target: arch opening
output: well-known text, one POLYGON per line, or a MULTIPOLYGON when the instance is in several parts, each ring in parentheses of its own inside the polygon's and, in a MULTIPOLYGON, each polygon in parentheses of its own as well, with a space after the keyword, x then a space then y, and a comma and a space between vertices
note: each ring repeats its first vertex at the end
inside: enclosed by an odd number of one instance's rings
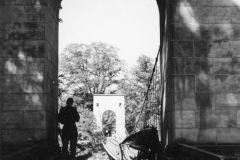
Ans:
POLYGON ((110 110, 108 110, 104 112, 102 116, 102 130, 105 136, 108 137, 113 136, 111 135, 116 133, 116 114, 112 111, 110 110))

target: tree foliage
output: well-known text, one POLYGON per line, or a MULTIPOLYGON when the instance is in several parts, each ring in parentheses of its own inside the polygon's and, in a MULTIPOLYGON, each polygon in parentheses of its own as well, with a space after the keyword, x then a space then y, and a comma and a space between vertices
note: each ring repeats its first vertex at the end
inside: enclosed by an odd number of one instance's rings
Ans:
POLYGON ((138 59, 136 65, 132 68, 130 72, 126 72, 123 79, 119 85, 119 90, 120 90, 125 94, 125 98, 126 104, 125 102, 126 116, 126 128, 129 133, 132 131, 135 125, 141 111, 141 107, 142 107, 145 95, 150 79, 153 67, 153 60, 149 57, 145 55, 141 55, 138 59))
POLYGON ((59 80, 61 84, 60 87, 60 94, 71 91, 74 96, 81 97, 80 101, 85 104, 85 107, 91 108, 92 96, 94 94, 101 94, 106 93, 108 89, 113 92, 117 91, 113 89, 111 90, 111 86, 118 83, 117 77, 121 72, 123 68, 123 63, 117 55, 118 49, 110 45, 104 43, 98 42, 94 42, 89 45, 83 44, 70 44, 65 48, 64 53, 60 58, 60 71, 59 80))
POLYGON ((75 104, 80 114, 80 123, 78 123, 78 130, 80 137, 81 141, 88 141, 93 146, 92 142, 95 142, 94 137, 95 133, 93 132, 96 127, 94 121, 94 117, 92 112, 93 106, 93 94, 102 94, 112 92, 112 93, 116 92, 116 88, 113 86, 119 83, 118 77, 124 68, 123 66, 124 62, 119 58, 117 53, 118 49, 110 45, 103 43, 99 42, 95 42, 88 45, 86 44, 70 44, 65 48, 64 53, 60 56, 59 71, 59 98, 60 106, 64 106, 65 102, 68 97, 73 97, 75 101, 75 104))

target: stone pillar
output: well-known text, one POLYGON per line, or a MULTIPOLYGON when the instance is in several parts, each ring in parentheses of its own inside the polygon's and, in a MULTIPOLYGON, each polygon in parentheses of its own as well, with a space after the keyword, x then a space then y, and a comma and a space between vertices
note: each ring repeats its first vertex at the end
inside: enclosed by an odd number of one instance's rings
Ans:
POLYGON ((240 138, 240 64, 240 3, 236 0, 174 0, 168 1, 166 0, 160 8, 166 15, 166 20, 161 22, 161 29, 165 32, 162 43, 162 66, 164 70, 163 82, 164 86, 163 109, 163 122, 162 141, 165 146, 173 145, 178 142, 189 144, 240 144, 240 138), (165 24, 168 27, 164 28, 165 24))
POLYGON ((29 141, 42 140, 47 138, 51 141, 57 142, 57 113, 58 101, 57 96, 58 88, 57 84, 58 74, 58 13, 60 1, 56 0, 0 0, 0 118, 0 126, 1 138, 0 145, 3 155, 27 145, 29 141))

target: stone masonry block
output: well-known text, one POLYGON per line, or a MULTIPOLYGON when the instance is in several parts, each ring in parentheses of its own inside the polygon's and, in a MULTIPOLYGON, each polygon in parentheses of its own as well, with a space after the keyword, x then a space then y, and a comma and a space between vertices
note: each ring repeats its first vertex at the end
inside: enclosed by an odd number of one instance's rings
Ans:
MULTIPOLYGON (((193 33, 194 37, 194 40, 201 41, 211 41, 213 38, 213 25, 211 24, 198 24, 198 26, 196 30, 195 29, 193 33)), ((204 20, 203 18, 202 22, 204 20)), ((190 25, 189 27, 191 27, 190 25)))
POLYGON ((195 69, 195 58, 185 58, 184 60, 183 58, 184 68, 183 73, 186 74, 195 74, 196 70, 195 69))
POLYGON ((224 7, 229 6, 235 6, 237 5, 233 2, 235 1, 229 0, 212 0, 212 6, 226 6, 224 7))
POLYGON ((2 6, 0 6, 0 22, 4 22, 8 21, 12 19, 12 14, 10 10, 10 7, 2 6))
POLYGON ((234 82, 234 90, 233 88, 232 92, 239 92, 240 90, 240 84, 239 86, 240 82, 240 75, 235 75, 233 76, 234 82))
POLYGON ((202 76, 205 74, 210 74, 212 71, 212 58, 196 58, 195 61, 195 63, 193 67, 195 68, 195 74, 196 74, 202 77, 200 78, 204 78, 202 76))
POLYGON ((211 90, 210 85, 210 79, 211 77, 203 71, 200 72, 200 74, 199 72, 197 76, 196 74, 196 91, 199 92, 209 92, 211 90))
POLYGON ((3 58, 0 58, 0 74, 3 74, 4 70, 4 62, 3 58))
POLYGON ((4 94, 3 97, 3 111, 13 111, 20 110, 24 109, 25 105, 25 95, 23 94, 4 94))
POLYGON ((235 77, 231 75, 228 75, 225 81, 226 88, 226 92, 234 92, 236 90, 235 77))
POLYGON ((213 44, 209 41, 195 41, 194 44, 194 56, 197 57, 210 57, 210 55, 212 47, 213 44))
POLYGON ((231 15, 232 16, 231 12, 232 10, 232 8, 230 7, 213 7, 211 8, 212 22, 217 23, 231 23, 232 19, 231 15))
POLYGON ((52 13, 48 7, 46 8, 45 9, 45 21, 49 26, 54 35, 57 36, 58 32, 58 28, 56 27, 58 27, 58 23, 60 23, 54 18, 57 18, 53 16, 52 13))
POLYGON ((232 73, 235 74, 240 74, 240 58, 233 58, 233 66, 232 73))
POLYGON ((41 93, 45 92, 45 85, 46 77, 41 75, 37 75, 39 76, 24 76, 24 82, 22 86, 23 92, 28 93, 41 93))
POLYGON ((231 11, 231 15, 232 23, 239 23, 240 21, 240 12, 239 7, 232 7, 231 11))
POLYGON ((182 120, 183 124, 183 128, 195 128, 195 111, 182 111, 182 115, 183 121, 182 120))
POLYGON ((29 6, 21 6, 23 5, 15 6, 1 6, 0 4, 0 13, 1 17, 0 18, 0 22, 10 22, 14 21, 19 22, 27 22, 25 21, 32 22, 44 22, 44 11, 45 7, 40 5, 35 5, 35 7, 29 6))
POLYGON ((226 128, 233 128, 237 126, 237 114, 236 110, 219 110, 215 111, 207 110, 199 110, 201 111, 196 111, 196 124, 197 128, 219 128, 217 127, 226 128))
POLYGON ((240 94, 236 93, 218 93, 220 94, 215 94, 216 102, 216 109, 221 110, 225 110, 229 109, 240 108, 240 94))
POLYGON ((233 39, 236 40, 240 40, 240 24, 233 24, 231 25, 233 32, 233 39))
POLYGON ((218 117, 214 111, 210 110, 198 110, 200 111, 196 111, 196 128, 212 128, 216 127, 219 122, 218 121, 218 117))
POLYGON ((240 74, 240 58, 233 58, 232 61, 233 59, 233 63, 232 72, 234 74, 240 74))
POLYGON ((45 28, 44 27, 44 23, 38 23, 20 22, 17 22, 13 23, 8 23, 6 27, 8 28, 8 30, 9 36, 8 34, 9 39, 18 40, 25 40, 34 39, 38 40, 46 38, 44 37, 44 32, 45 28))
POLYGON ((58 122, 56 116, 57 118, 57 114, 49 112, 46 112, 47 118, 47 128, 49 128, 51 130, 56 129, 56 126, 59 126, 57 124, 58 122))
POLYGON ((1 5, 33 5, 38 1, 34 0, 1 0, 0 6, 1 5))
POLYGON ((0 122, 1 128, 5 129, 12 128, 16 129, 17 128, 21 128, 22 126, 22 112, 20 111, 13 111, 9 112, 5 111, 6 112, 3 112, 1 116, 1 120, 0 122))
POLYGON ((173 36, 173 40, 192 40, 194 39, 194 35, 190 30, 189 32, 189 28, 185 25, 181 24, 173 24, 173 34, 172 32, 173 36))
POLYGON ((175 128, 195 128, 195 111, 175 111, 175 128))
POLYGON ((233 24, 213 24, 213 40, 215 41, 222 42, 228 40, 234 40, 235 35, 234 35, 236 31, 237 33, 238 31, 237 27, 235 32, 235 28, 234 30, 233 25, 233 24))
POLYGON ((234 87, 234 78, 233 80, 231 74, 230 76, 226 75, 213 75, 212 77, 211 75, 210 84, 210 90, 214 92, 226 92, 226 91, 230 89, 228 88, 232 88, 233 85, 234 87))
POLYGON ((191 144, 196 143, 198 134, 198 129, 196 128, 193 128, 189 129, 175 129, 175 142, 178 143, 186 143, 191 144))
POLYGON ((21 75, 5 75, 7 76, 2 76, 3 80, 3 88, 2 92, 7 93, 13 93, 13 92, 17 93, 21 93, 23 91, 22 86, 24 79, 23 81, 23 76, 21 75))
POLYGON ((234 41, 232 42, 232 46, 233 47, 229 48, 229 52, 233 52, 232 53, 233 58, 240 57, 240 41, 234 41))
POLYGON ((173 50, 174 54, 174 57, 193 57, 193 41, 174 41, 173 43, 174 51, 173 50))
POLYGON ((176 75, 172 78, 174 78, 174 92, 194 92, 195 90, 195 76, 190 75, 186 76, 178 76, 176 75))
POLYGON ((42 111, 24 111, 23 114, 23 128, 41 129, 45 129, 46 127, 46 112, 42 111))
POLYGON ((43 76, 45 67, 45 59, 41 58, 29 59, 25 59, 27 58, 23 55, 25 54, 21 54, 20 56, 19 54, 19 59, 13 58, 5 59, 4 73, 7 74, 32 74, 40 76, 43 76))
MULTIPOLYGON (((194 17, 195 21, 193 22, 199 23, 211 23, 213 19, 212 14, 212 7, 191 7, 188 9, 193 10, 192 14, 194 14, 194 17)), ((204 24, 200 24, 202 25, 204 24)))
POLYGON ((220 144, 239 144, 240 140, 239 133, 240 135, 240 129, 238 128, 218 128, 217 131, 217 143, 220 144), (229 138, 230 137, 232 138, 229 138))
POLYGON ((25 106, 25 110, 36 110, 34 111, 38 110, 45 111, 46 109, 46 103, 47 103, 46 99, 47 95, 45 94, 25 94, 25 98, 24 96, 26 102, 25 106))
POLYGON ((231 74, 232 72, 232 68, 233 62, 232 58, 213 58, 213 74, 231 74))
POLYGON ((174 102, 175 110, 194 110, 194 112, 197 108, 196 106, 195 93, 177 93, 175 94, 174 95, 174 102))
POLYGON ((237 126, 237 113, 236 109, 230 109, 230 108, 226 110, 217 110, 216 113, 218 120, 217 127, 224 128, 236 128, 237 126))
POLYGON ((46 57, 45 54, 45 50, 44 41, 41 40, 25 41, 9 40, 11 41, 5 41, 7 44, 7 46, 2 46, 2 53, 0 56, 1 57, 7 58, 7 57, 11 58, 15 58, 24 57, 25 59, 36 58, 42 58, 46 57))
POLYGON ((38 129, 29 130, 31 129, 25 130, 10 130, 4 129, 6 130, 2 130, 2 138, 4 142, 8 142, 10 144, 19 145, 23 145, 30 144, 27 142, 32 141, 42 140, 47 138, 47 134, 46 130, 41 129, 37 130, 38 129))
POLYGON ((181 111, 175 111, 175 128, 182 128, 183 126, 182 114, 181 111))
POLYGON ((236 51, 233 50, 239 50, 235 47, 234 49, 233 42, 231 41, 227 41, 229 42, 213 42, 211 47, 209 48, 208 57, 219 58, 229 58, 233 56, 235 53, 236 55, 236 51))
POLYGON ((239 128, 240 126, 240 110, 237 110, 237 128, 239 128))
POLYGON ((174 74, 183 74, 184 72, 184 65, 183 60, 185 59, 181 58, 173 58, 174 68, 174 74))
POLYGON ((216 129, 214 128, 199 128, 197 136, 197 142, 195 143, 200 144, 214 144, 215 146, 216 142, 216 129))
POLYGON ((197 109, 198 110, 211 110, 215 108, 215 98, 214 94, 213 94, 209 92, 196 92, 195 95, 195 101, 197 109))
POLYGON ((3 111, 3 94, 0 93, 0 110, 3 111))
POLYGON ((5 86, 5 76, 2 76, 1 74, 0 79, 0 93, 3 93, 4 92, 6 87, 5 86))

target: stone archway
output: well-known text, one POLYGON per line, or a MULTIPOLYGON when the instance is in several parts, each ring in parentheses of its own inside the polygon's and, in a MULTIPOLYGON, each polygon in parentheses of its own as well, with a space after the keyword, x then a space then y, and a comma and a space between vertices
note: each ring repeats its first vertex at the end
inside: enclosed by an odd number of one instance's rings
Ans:
POLYGON ((116 133, 116 112, 115 114, 112 110, 108 110, 104 112, 102 116, 102 120, 103 132, 105 136, 112 136, 112 134, 116 133))
POLYGON ((102 122, 102 117, 104 113, 105 112, 109 110, 114 112, 116 115, 116 132, 117 136, 121 139, 123 139, 126 137, 125 126, 125 112, 124 99, 124 95, 116 94, 96 94, 94 95, 93 96, 93 113, 96 119, 97 129, 97 131, 102 131, 103 127, 102 122))

